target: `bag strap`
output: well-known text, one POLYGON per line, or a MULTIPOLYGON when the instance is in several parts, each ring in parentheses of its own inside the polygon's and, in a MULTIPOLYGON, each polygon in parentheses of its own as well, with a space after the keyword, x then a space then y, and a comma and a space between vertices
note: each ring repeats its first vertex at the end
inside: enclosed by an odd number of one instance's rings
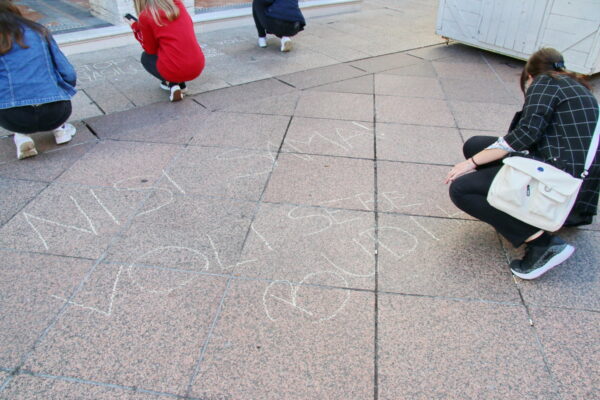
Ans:
POLYGON ((588 151, 585 163, 584 170, 581 175, 581 178, 586 178, 588 175, 588 171, 595 157, 598 147, 600 139, 600 118, 596 124, 595 130, 591 142, 590 147, 588 151))

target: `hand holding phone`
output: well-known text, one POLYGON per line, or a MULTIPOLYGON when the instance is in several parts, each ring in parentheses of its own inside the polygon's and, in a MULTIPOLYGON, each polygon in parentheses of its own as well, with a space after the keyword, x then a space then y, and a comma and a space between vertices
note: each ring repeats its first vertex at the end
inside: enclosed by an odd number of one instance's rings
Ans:
POLYGON ((133 21, 137 21, 137 18, 131 14, 129 13, 128 13, 124 15, 124 19, 125 18, 133 22, 133 21))

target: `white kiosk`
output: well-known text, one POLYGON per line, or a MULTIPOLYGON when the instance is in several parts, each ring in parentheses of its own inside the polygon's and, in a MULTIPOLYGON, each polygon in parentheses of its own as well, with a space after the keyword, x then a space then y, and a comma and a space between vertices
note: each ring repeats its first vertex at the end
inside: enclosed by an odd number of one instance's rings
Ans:
POLYGON ((525 60, 540 47, 553 47, 560 51, 565 57, 567 69, 584 74, 593 74, 600 71, 600 0, 439 0, 436 33, 450 39, 487 50, 525 60))

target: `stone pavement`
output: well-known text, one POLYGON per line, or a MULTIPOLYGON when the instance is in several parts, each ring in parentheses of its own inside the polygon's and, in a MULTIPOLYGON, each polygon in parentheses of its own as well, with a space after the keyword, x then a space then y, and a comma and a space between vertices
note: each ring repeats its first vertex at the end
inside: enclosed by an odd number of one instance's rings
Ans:
POLYGON ((522 100, 517 83, 522 62, 457 44, 443 45, 432 35, 436 2, 367 1, 360 12, 316 19, 298 36, 293 53, 280 54, 274 41, 266 50, 257 48, 252 27, 231 29, 198 36, 208 55, 206 72, 191 84, 192 95, 173 105, 137 62, 139 48, 132 46, 70 57, 78 68, 81 91, 76 99, 73 120, 79 131, 71 144, 56 147, 47 133, 34 136, 41 155, 16 161, 11 137, 0 140, 0 399, 592 399, 600 397, 600 224, 561 232, 578 250, 566 263, 533 282, 512 278, 506 262, 517 253, 488 226, 456 210, 442 181, 450 166, 460 160, 462 142, 473 134, 502 134, 522 100))

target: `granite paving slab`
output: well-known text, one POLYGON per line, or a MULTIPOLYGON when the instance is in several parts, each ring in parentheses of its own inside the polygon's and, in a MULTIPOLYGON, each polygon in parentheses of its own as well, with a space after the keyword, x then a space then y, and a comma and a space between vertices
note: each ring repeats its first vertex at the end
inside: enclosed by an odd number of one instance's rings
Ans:
POLYGON ((372 57, 350 62, 349 64, 354 67, 370 73, 380 72, 411 65, 417 64, 421 61, 417 58, 404 53, 396 53, 394 54, 389 54, 376 57, 372 57))
POLYGON ((282 151, 288 152, 342 156, 361 158, 373 158, 373 124, 364 122, 318 119, 312 118, 294 117, 288 129, 282 151))
POLYGON ((107 260, 129 263, 155 265, 173 264, 172 268, 219 274, 230 274, 238 262, 244 241, 250 226, 252 216, 256 207, 254 203, 229 201, 221 199, 207 198, 195 196, 164 196, 165 191, 155 193, 149 200, 144 210, 138 213, 128 229, 110 249, 107 255, 107 260))
POLYGON ((370 398, 373 394, 374 377, 373 362, 373 295, 369 293, 336 289, 325 289, 307 285, 293 286, 285 282, 262 282, 234 280, 230 287, 218 322, 209 342, 190 394, 204 399, 220 398, 303 399, 330 398, 370 398))
POLYGON ((214 112, 208 115, 204 115, 202 119, 198 118, 193 125, 196 134, 190 144, 223 147, 238 147, 246 149, 264 150, 268 151, 278 149, 286 132, 290 119, 286 116, 243 114, 236 113, 214 112))
POLYGON ((186 194, 197 194, 247 200, 259 200, 267 180, 273 169, 276 157, 277 147, 272 148, 268 151, 261 151, 241 149, 230 149, 190 146, 174 161, 167 171, 170 180, 175 183, 181 193, 186 194))
POLYGON ((378 123, 376 127, 377 147, 377 155, 379 160, 409 161, 423 163, 453 165, 463 160, 462 149, 463 143, 459 131, 455 128, 450 128, 413 125, 378 123))
MULTIPOLYGON (((432 65, 436 71, 437 75, 441 78, 447 78, 471 81, 471 85, 475 81, 485 82, 489 81, 493 82, 498 80, 494 72, 485 61, 484 57, 480 57, 481 61, 476 63, 468 62, 457 62, 432 61, 432 65)), ((469 83, 465 82, 466 86, 469 83)))
POLYGON ((373 75, 369 74, 361 77, 348 79, 333 83, 315 87, 311 90, 330 92, 343 93, 368 94, 374 94, 374 82, 373 75))
POLYGON ((103 114, 108 114, 130 109, 135 107, 135 104, 122 92, 120 87, 110 82, 102 82, 85 88, 84 90, 88 97, 92 98, 103 114))
POLYGON ((367 121, 371 122, 373 119, 373 96, 364 94, 338 93, 311 91, 307 91, 302 94, 299 100, 295 113, 296 116, 319 118, 337 119, 359 121, 367 121))
POLYGON ((235 268, 235 274, 239 276, 299 283, 309 280, 311 284, 347 288, 374 289, 375 267, 374 245, 375 237, 375 219, 373 213, 314 207, 263 204, 252 224, 252 229, 244 248, 241 260, 246 263, 235 268))
MULTIPOLYGON (((570 228, 566 228, 556 233, 562 238, 576 247, 575 253, 568 260, 534 281, 527 281, 519 279, 517 281, 526 304, 545 306, 576 308, 600 311, 600 261, 600 249, 598 245, 600 238, 600 232, 570 228)), ((521 258, 524 248, 514 249, 510 245, 505 244, 508 249, 510 259, 521 258)))
POLYGON ((434 78, 424 77, 389 75, 385 73, 379 73, 375 75, 375 94, 381 95, 411 97, 419 97, 440 99, 444 99, 444 93, 437 79, 434 78))
POLYGON ((235 112, 255 114, 278 115, 292 116, 293 115, 300 96, 302 92, 296 91, 290 93, 263 98, 253 99, 248 99, 242 103, 237 103, 231 106, 222 108, 221 111, 230 112, 235 112))
POLYGON ((37 339, 51 323, 65 302, 64 298, 68 297, 93 265, 93 261, 89 260, 54 256, 43 254, 38 254, 0 250, 0 284, 2 317, 0 321, 0 366, 7 368, 14 368, 19 367, 23 358, 32 350, 37 339))
POLYGON ((92 141, 78 144, 70 145, 45 152, 38 152, 37 156, 19 160, 16 157, 16 151, 12 137, 0 139, 0 142, 5 142, 7 147, 11 147, 14 154, 8 155, 4 158, 6 162, 0 164, 0 177, 50 182, 58 178, 69 168, 89 151, 95 147, 96 142, 92 141))
POLYGON ((521 105, 513 105, 492 103, 455 101, 449 101, 448 103, 456 122, 457 126, 462 129, 479 130, 493 131, 493 135, 499 136, 506 132, 515 113, 521 110, 521 105))
POLYGON ((437 74, 430 61, 422 60, 420 59, 414 64, 384 71, 388 75, 411 76, 433 77, 437 77, 437 74))
POLYGON ((445 126, 452 127, 456 126, 455 121, 446 101, 426 98, 410 98, 394 96, 378 95, 375 98, 377 122, 394 122, 408 124, 435 126, 445 126))
POLYGON ((495 103, 521 105, 523 99, 522 95, 518 96, 513 92, 509 91, 504 84, 495 79, 491 80, 466 81, 462 79, 446 78, 440 78, 440 82, 442 86, 446 98, 450 100, 454 100, 474 102, 478 102, 495 103))
POLYGON ((268 202, 300 204, 359 210, 372 210, 374 182, 373 161, 347 158, 297 154, 281 154, 279 158, 264 195, 264 200, 268 202), (291 186, 290 182, 295 182, 291 186))
POLYGON ((455 398, 470 399, 485 398, 496 399, 557 399, 561 398, 545 365, 544 358, 523 306, 517 306, 419 297, 388 295, 380 295, 378 308, 379 350, 379 399, 409 399, 455 398))
POLYGON ((338 64, 336 65, 313 69, 280 76, 277 78, 296 88, 303 89, 348 79, 354 78, 365 74, 366 73, 350 65, 342 64, 338 64))
POLYGON ((199 94, 192 98, 210 110, 218 110, 251 100, 255 100, 265 98, 286 94, 295 91, 295 89, 286 84, 274 79, 265 79, 254 82, 199 94))
POLYGON ((73 121, 77 121, 94 116, 103 114, 103 112, 94 101, 84 90, 79 90, 73 97, 71 100, 72 102, 72 113, 68 120, 73 121))
POLYGON ((116 113, 86 120, 91 129, 102 139, 108 139, 162 143, 186 144, 198 130, 199 123, 208 117, 209 112, 194 101, 188 100, 178 103, 160 103, 116 113))
POLYGON ((37 347, 25 364, 24 368, 33 372, 81 379, 184 395, 193 369, 220 302, 225 286, 224 278, 148 266, 135 268, 112 264, 100 264, 42 342, 37 347))
POLYGON ((183 150, 181 146, 162 144, 105 140, 100 142, 69 168, 57 181, 65 183, 74 183, 93 186, 105 186, 112 187, 137 178, 152 182, 157 180, 162 175, 164 170, 173 157, 183 150))
POLYGON ((600 366, 598 362, 598 356, 600 352, 600 334, 598 328, 600 324, 600 314, 596 312, 533 307, 531 311, 537 332, 552 374, 555 378, 560 390, 561 398, 571 400, 597 398, 600 393, 600 366))
POLYGON ((472 218, 454 206, 448 195, 448 186, 443 183, 450 166, 444 166, 398 162, 377 161, 378 210, 382 212, 390 212, 413 215, 433 216, 449 218, 469 219, 472 218))
POLYGON ((384 214, 379 216, 378 239, 380 244, 378 252, 378 271, 379 291, 431 296, 442 296, 454 298, 465 298, 520 303, 519 293, 510 273, 504 253, 496 232, 489 226, 478 221, 393 215, 384 214))
POLYGON ((111 400, 115 399, 124 400, 164 400, 173 399, 172 395, 162 395, 149 392, 135 392, 136 388, 121 388, 117 386, 109 385, 101 383, 77 382, 68 378, 63 379, 53 379, 45 377, 40 377, 22 374, 12 379, 3 392, 7 398, 18 400, 43 399, 80 400, 111 400))
POLYGON ((103 253, 112 239, 134 214, 138 206, 148 195, 147 189, 136 188, 132 185, 114 188, 76 186, 54 183, 33 200, 0 229, 0 247, 26 251, 95 259, 103 253))
POLYGON ((483 61, 481 54, 483 53, 479 49, 459 43, 452 43, 442 46, 429 46, 421 48, 412 49, 407 52, 410 55, 430 61, 441 61, 445 63, 472 63, 481 64, 483 61))
POLYGON ((20 180, 16 180, 0 178, 0 227, 8 221, 26 205, 38 195, 47 185, 46 183, 20 180))

